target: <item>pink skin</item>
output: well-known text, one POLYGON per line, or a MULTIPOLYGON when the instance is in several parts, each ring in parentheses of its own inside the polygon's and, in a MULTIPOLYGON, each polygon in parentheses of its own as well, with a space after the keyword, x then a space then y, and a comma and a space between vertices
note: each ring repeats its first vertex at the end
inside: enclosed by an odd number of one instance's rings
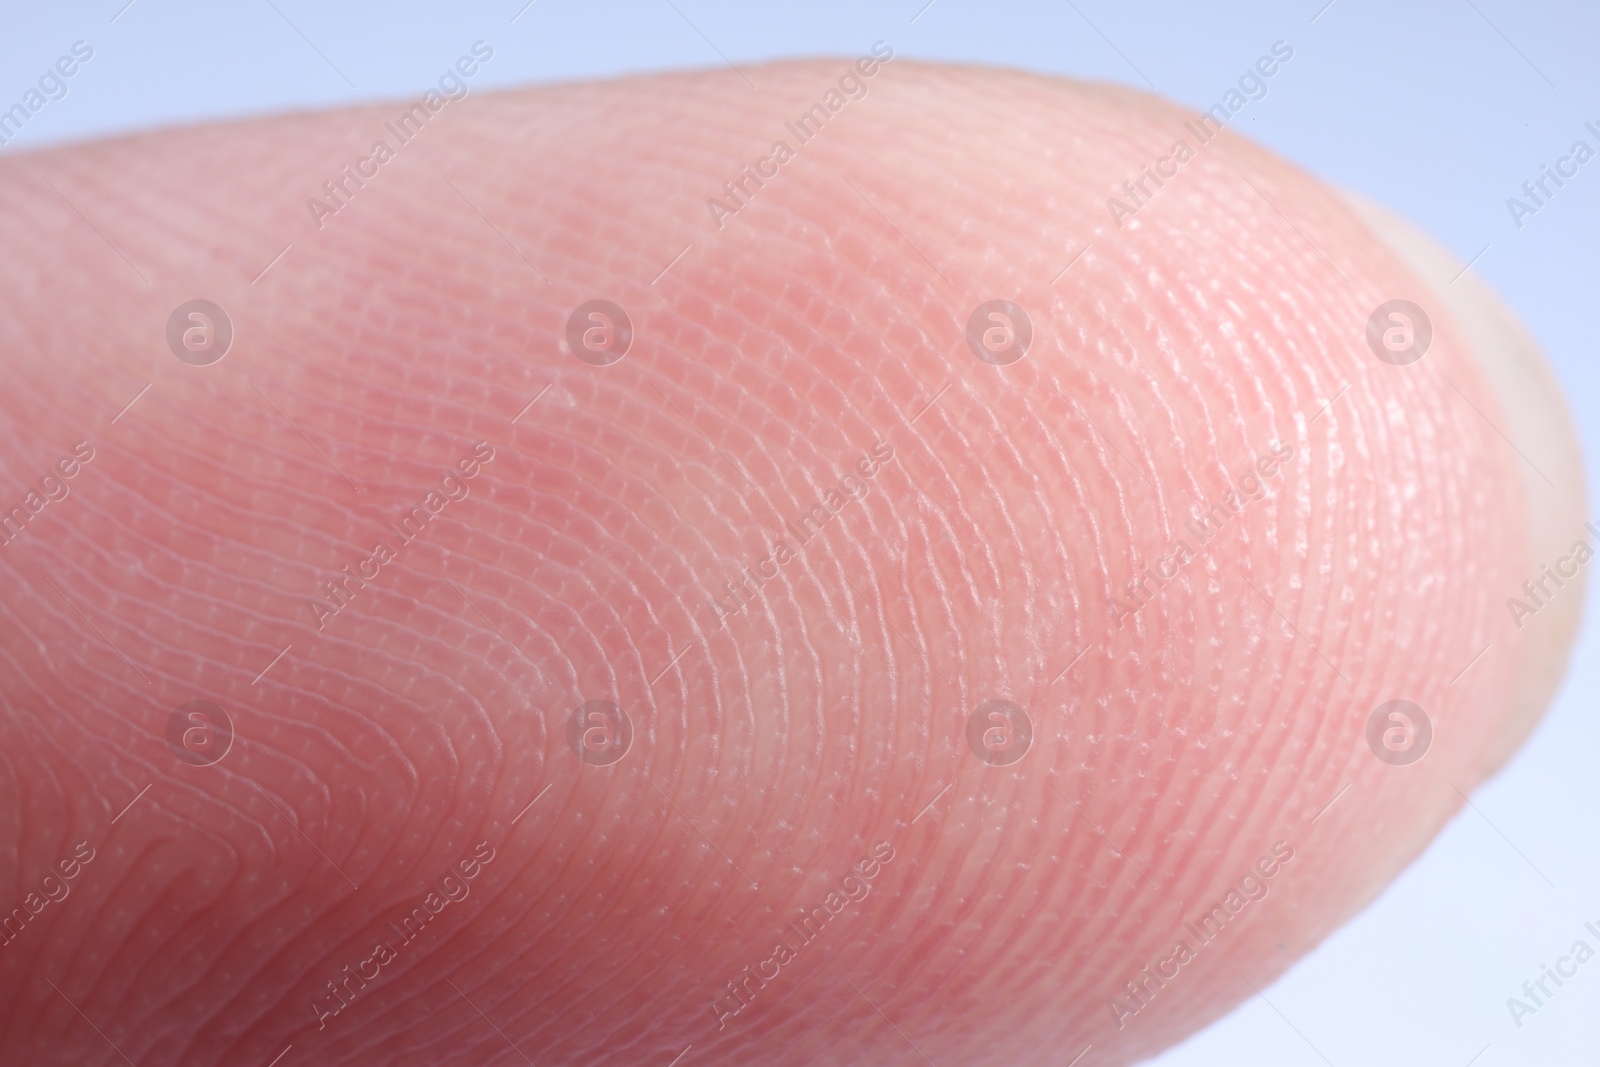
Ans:
POLYGON ((662 1064, 862 1064, 1000 1064, 1126 1064, 1169 1045, 1262 987, 1384 887, 1493 768, 1529 644, 1503 605, 1529 575, 1529 513, 1516 458, 1490 424, 1501 409, 1442 307, 1426 358, 1408 367, 1379 363, 1365 342, 1373 308, 1427 290, 1334 193, 1232 134, 1212 139, 1118 229, 1105 201, 1186 134, 1179 111, 1130 92, 998 72, 889 62, 804 146, 784 130, 846 70, 841 59, 762 69, 759 97, 722 71, 480 96, 452 103, 319 227, 305 203, 378 137, 398 105, 169 132, 9 159, 0 168, 3 483, 7 507, 81 439, 95 455, 0 553, 0 776, 9 908, 85 841, 95 858, 0 951, 0 1060, 9 1063, 265 1064, 291 1043, 287 1064, 662 1064), (198 296, 224 306, 237 333, 226 359, 201 368, 174 359, 163 336, 171 309, 198 296), (1422 705, 1436 731, 1426 758, 1403 768, 1378 761, 1364 739, 1370 711, 1395 697, 1422 705), (567 316, 595 297, 626 308, 636 334, 623 360, 591 367, 567 349, 567 316), (172 709, 196 698, 225 707, 238 735, 215 766, 183 764, 166 743, 172 709), (1024 359, 999 367, 976 359, 964 334, 972 308, 1001 297, 1026 309, 1034 334, 1024 359), (968 748, 968 715, 995 698, 1026 708, 1035 738, 1020 762, 991 766, 968 748), (568 744, 568 718, 589 699, 626 708, 635 737, 619 763, 585 764, 568 744), (404 547, 385 529, 478 443, 493 455, 404 547), (797 151, 735 214, 705 204, 781 137, 797 151), (390 929, 481 846, 493 853, 408 944, 390 929), (808 542, 787 530, 879 442, 879 455, 808 542), (347 564, 370 578, 323 624, 310 599, 347 564), (1187 931, 1257 869, 1210 943, 1187 931), (786 924, 838 905, 809 944, 786 924), (1260 460, 1259 496, 1223 497, 1260 460), (1184 524, 1219 503, 1208 544, 1184 524), (363 566, 382 537, 396 558, 363 566), (787 538, 796 558, 762 563, 787 538))

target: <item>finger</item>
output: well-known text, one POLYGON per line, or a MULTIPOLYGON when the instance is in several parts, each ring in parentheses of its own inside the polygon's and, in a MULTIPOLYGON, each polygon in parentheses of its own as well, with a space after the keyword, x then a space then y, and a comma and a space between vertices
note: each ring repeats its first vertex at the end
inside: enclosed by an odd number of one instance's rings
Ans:
POLYGON ((1524 726, 1532 631, 1507 617, 1535 544, 1529 499, 1496 393, 1451 312, 1335 193, 1237 137, 1199 137, 1170 106, 1099 86, 879 60, 783 64, 759 71, 759 96, 732 73, 679 75, 470 98, 404 117, 385 107, 168 133, 8 160, 4 335, 13 387, 0 402, 7 471, 19 495, 81 439, 94 455, 13 522, 0 627, 18 901, 82 841, 95 849, 63 900, 25 911, 0 956, 9 1051, 24 1061, 221 1063, 294 1051, 326 1063, 943 1062, 1131 1062, 1226 1010, 1317 942, 1415 855, 1524 726), (1368 320, 1397 298, 1426 307, 1427 349, 1382 347, 1368 344, 1368 320), (234 334, 222 359, 215 310, 174 312, 198 296, 219 304, 234 334))

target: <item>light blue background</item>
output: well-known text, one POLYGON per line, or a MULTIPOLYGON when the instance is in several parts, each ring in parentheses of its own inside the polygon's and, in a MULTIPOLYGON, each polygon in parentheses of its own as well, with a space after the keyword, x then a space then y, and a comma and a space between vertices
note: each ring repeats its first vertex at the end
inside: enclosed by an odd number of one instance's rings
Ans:
MULTIPOLYGON (((904 56, 1018 67, 1155 88, 1196 109, 1211 105, 1275 39, 1289 40, 1297 54, 1233 126, 1324 177, 1362 192, 1414 219, 1466 261, 1489 246, 1476 268, 1516 307, 1553 360, 1581 425, 1593 480, 1599 391, 1595 354, 1596 260, 1600 245, 1600 161, 1592 162, 1518 232, 1504 201, 1600 118, 1600 9, 1569 4, 1479 0, 1397 6, 1377 0, 1290 3, 1126 4, 1097 0, 1058 5, 937 0, 918 16, 925 0, 814 2, 775 6, 693 0, 582 3, 538 0, 512 22, 525 0, 424 5, 268 0, 141 0, 105 2, 10 5, 0 14, 0 106, 9 106, 77 38, 91 42, 96 56, 5 151, 193 121, 416 95, 478 37, 497 50, 473 89, 715 64, 823 54, 859 55, 881 37, 904 56)), ((1421 859, 1364 912, 1257 998, 1155 1062, 1165 1067, 1464 1065, 1486 1046, 1477 1067, 1600 1063, 1600 960, 1591 963, 1518 1032, 1504 1002, 1600 917, 1600 719, 1596 715, 1596 634, 1586 628, 1565 690, 1529 744, 1444 832, 1421 859), (1556 883, 1552 890, 1517 850, 1556 883)))

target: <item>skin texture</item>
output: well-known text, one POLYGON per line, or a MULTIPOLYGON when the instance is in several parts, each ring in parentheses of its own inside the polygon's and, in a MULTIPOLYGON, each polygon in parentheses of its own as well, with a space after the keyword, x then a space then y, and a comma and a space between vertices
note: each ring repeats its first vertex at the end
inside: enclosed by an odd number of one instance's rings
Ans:
POLYGON ((95 856, 0 952, 0 1061, 72 1064, 309 1062, 335 1064, 991 1064, 1126 1064, 1169 1045, 1261 988, 1379 892, 1533 725, 1534 676, 1565 653, 1506 612, 1543 544, 1498 398, 1444 301, 1337 193, 1231 133, 1213 137, 1119 227, 1106 200, 1185 137, 1184 112, 1128 90, 893 59, 803 145, 785 128, 854 66, 843 58, 754 69, 759 95, 727 71, 469 97, 446 105, 332 215, 305 203, 386 133, 400 105, 160 133, 7 159, 0 167, 3 486, 17 501, 79 440, 95 455, 0 553, 0 801, 6 901, 20 901, 82 841, 95 856), (221 362, 191 367, 167 349, 168 315, 197 296, 225 307, 236 336, 221 362), (1430 307, 1432 345, 1409 367, 1379 362, 1365 340, 1372 310, 1399 297, 1430 307), (1382 763, 1365 740, 1372 709, 1399 697, 1424 707, 1435 732, 1419 763, 1382 763), (173 709, 200 698, 226 709, 237 735, 220 763, 186 764, 167 742, 173 709), (626 309, 635 335, 620 362, 583 363, 565 339, 572 310, 599 297, 626 309), (999 367, 976 358, 965 334, 974 308, 1012 300, 1033 324, 1024 358, 999 367), (968 717, 992 699, 1025 708, 1034 737, 1018 762, 987 763, 968 742, 968 717), (585 762, 568 741, 573 710, 596 699, 625 709, 634 737, 617 763, 585 762), (473 474, 409 544, 386 530, 479 444, 473 474), (738 206, 721 189, 781 137, 795 155, 738 206), (338 611, 323 587, 383 540, 396 550, 338 611), (413 941, 391 928, 433 891, 437 906, 413 941), (1183 941, 1190 952, 1170 980, 1143 979, 1183 941), (828 520, 805 541, 790 527, 821 502, 828 520), (820 907, 827 921, 808 942, 790 925, 820 907), (1218 905, 1220 934, 1191 932, 1218 905))

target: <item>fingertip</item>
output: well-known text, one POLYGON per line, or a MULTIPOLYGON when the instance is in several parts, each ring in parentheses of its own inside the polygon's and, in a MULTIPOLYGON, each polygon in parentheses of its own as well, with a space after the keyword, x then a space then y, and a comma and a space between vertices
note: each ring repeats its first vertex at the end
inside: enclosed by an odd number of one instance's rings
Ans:
MULTIPOLYGON (((1340 188, 1341 195, 1381 241, 1421 279, 1467 340, 1470 357, 1500 410, 1488 415, 1514 451, 1527 507, 1527 553, 1522 567, 1533 584, 1563 559, 1572 560, 1578 541, 1592 547, 1597 534, 1589 529, 1581 447, 1570 408, 1554 372, 1528 328, 1483 277, 1413 223, 1357 193, 1340 188)), ((1562 578, 1563 586, 1544 581, 1545 595, 1520 589, 1496 590, 1496 600, 1504 599, 1502 638, 1519 642, 1521 656, 1514 687, 1497 736, 1480 772, 1485 777, 1497 770, 1529 734, 1560 686, 1581 621, 1586 585, 1586 573, 1580 566, 1575 577, 1562 578)))

